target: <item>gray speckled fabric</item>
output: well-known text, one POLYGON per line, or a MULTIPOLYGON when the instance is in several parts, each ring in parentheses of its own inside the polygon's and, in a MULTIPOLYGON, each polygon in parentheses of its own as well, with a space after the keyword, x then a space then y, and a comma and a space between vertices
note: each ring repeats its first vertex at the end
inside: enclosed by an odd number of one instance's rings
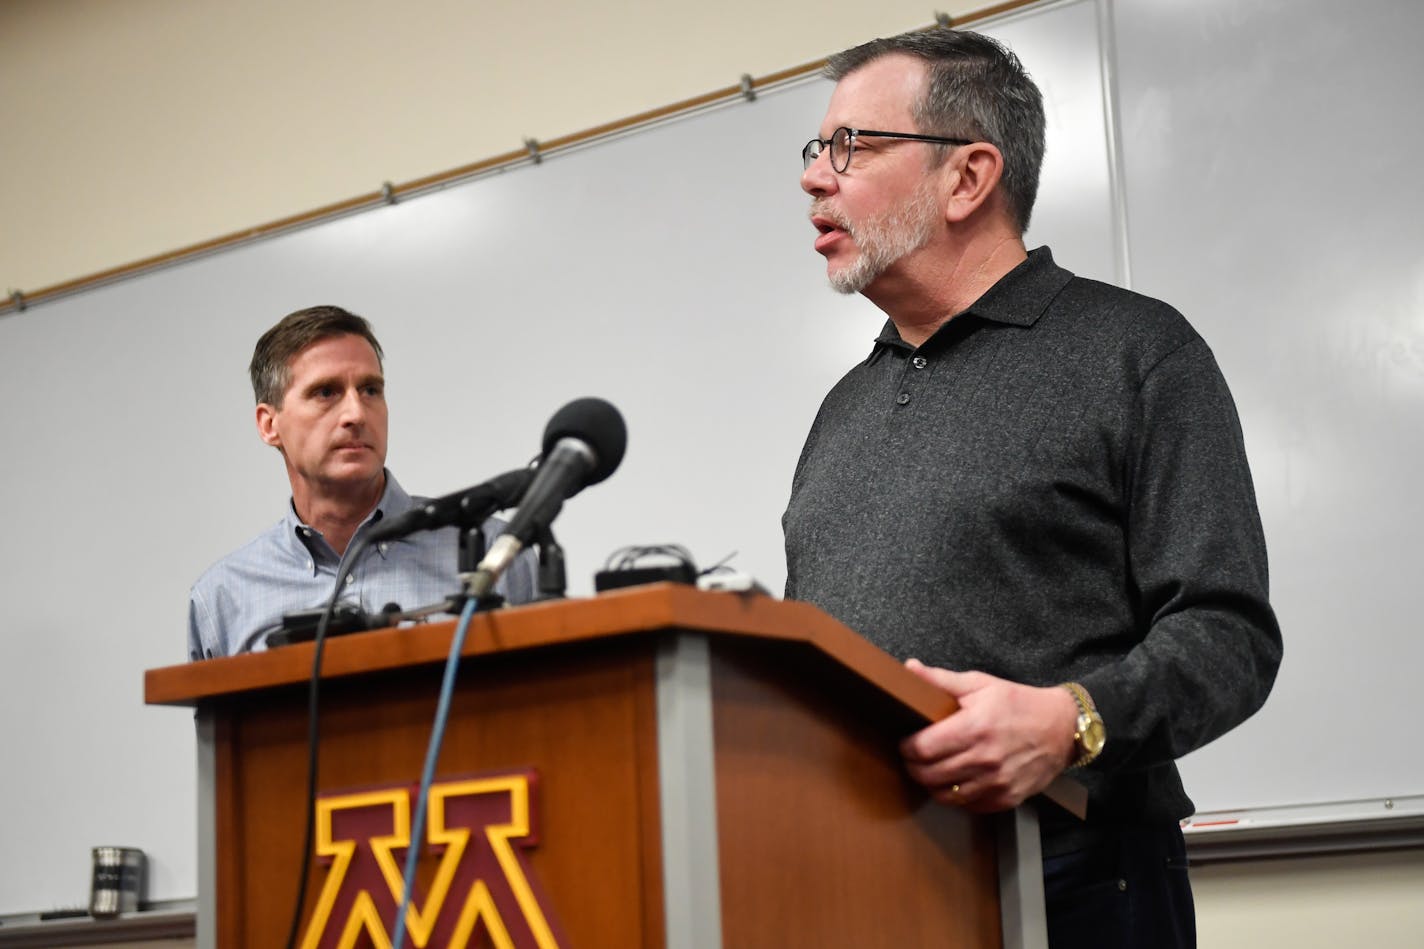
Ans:
MULTIPOLYGON (((868 360, 852 369, 826 397, 801 454, 784 520, 788 563, 787 597, 813 602, 892 654, 960 670, 976 669, 1032 685, 1078 680, 1092 693, 1110 736, 1102 757, 1078 774, 1090 789, 1089 822, 1142 823, 1178 820, 1193 811, 1173 761, 1240 723, 1265 701, 1281 657, 1281 635, 1267 596, 1266 554, 1235 406, 1208 346, 1179 313, 1159 301, 1070 274, 1042 247, 915 351, 887 324, 868 360)), ((1055 809, 1045 809, 1045 844, 1054 835, 1055 809)))

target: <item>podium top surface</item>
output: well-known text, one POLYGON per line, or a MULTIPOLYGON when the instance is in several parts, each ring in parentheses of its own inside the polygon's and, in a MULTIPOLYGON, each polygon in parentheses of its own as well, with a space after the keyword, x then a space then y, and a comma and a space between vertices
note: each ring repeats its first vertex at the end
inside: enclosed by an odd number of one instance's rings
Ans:
MULTIPOLYGON (((475 614, 463 648, 465 658, 631 635, 692 631, 800 643, 820 651, 930 722, 956 710, 954 699, 908 672, 900 662, 812 605, 762 595, 703 591, 671 582, 604 593, 591 598, 552 601, 475 614)), ((210 700, 255 690, 294 685, 310 681, 315 645, 309 642, 256 653, 151 669, 145 673, 145 703, 194 707, 210 700)), ((449 621, 345 635, 326 640, 322 665, 322 678, 335 678, 446 661, 456 622, 449 621)))
MULTIPOLYGON (((475 614, 463 647, 464 658, 638 635, 672 634, 683 631, 801 644, 829 658, 927 722, 936 721, 958 710, 954 698, 908 671, 902 663, 811 604, 756 594, 702 591, 670 582, 607 592, 591 598, 551 601, 475 614)), ((152 705, 199 706, 209 701, 265 689, 296 686, 310 681, 316 646, 309 641, 262 652, 151 669, 145 673, 145 703, 152 705)), ((443 663, 447 658, 457 621, 450 621, 344 635, 326 641, 322 665, 323 680, 443 663)), ((1061 774, 1043 794, 1081 817, 1086 806, 1086 788, 1061 774)))

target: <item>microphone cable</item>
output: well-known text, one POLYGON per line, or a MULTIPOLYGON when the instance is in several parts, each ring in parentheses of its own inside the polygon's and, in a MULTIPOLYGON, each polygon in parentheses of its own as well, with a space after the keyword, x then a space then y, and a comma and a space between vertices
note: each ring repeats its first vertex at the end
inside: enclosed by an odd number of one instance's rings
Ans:
POLYGON ((286 943, 287 949, 295 949, 306 899, 313 844, 316 806, 319 738, 319 694, 322 663, 327 630, 345 579, 368 546, 364 538, 356 538, 352 542, 356 549, 345 560, 345 564, 339 571, 330 596, 318 622, 314 640, 314 658, 308 696, 308 764, 304 837, 302 858, 296 902, 286 943))
MULTIPOLYGON (((302 919, 311 868, 315 821, 319 757, 319 702, 321 670, 328 629, 346 578, 369 546, 369 539, 366 535, 354 538, 333 585, 333 589, 318 622, 314 639, 313 667, 308 696, 308 765, 304 838, 298 891, 285 949, 295 949, 302 919)), ((485 498, 481 509, 470 514, 478 522, 489 517, 505 501, 501 498, 485 498)), ((452 657, 457 657, 469 622, 462 618, 452 650, 452 657)), ((478 598, 472 597, 467 600, 464 613, 472 614, 479 605, 478 598)), ((448 714, 448 701, 442 693, 442 706, 448 714)), ((419 806, 423 808, 426 793, 423 789, 419 806)), ((443 737, 443 722, 437 719, 443 737)), ((411 884, 407 883, 407 898, 411 884)))
POLYGON ((397 911, 392 949, 403 949, 407 915, 409 911, 419 853, 422 844, 428 799, 449 715, 460 659, 471 622, 479 604, 478 598, 470 597, 465 604, 452 639, 445 667, 434 723, 429 741, 417 799, 417 804, 410 832, 403 879, 403 890, 397 911))

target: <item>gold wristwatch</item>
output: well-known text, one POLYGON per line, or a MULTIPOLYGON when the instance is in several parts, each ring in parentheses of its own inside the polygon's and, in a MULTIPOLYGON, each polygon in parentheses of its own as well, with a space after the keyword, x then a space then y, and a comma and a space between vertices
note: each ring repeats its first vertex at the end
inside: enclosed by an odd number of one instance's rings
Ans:
POLYGON ((1074 741, 1078 756, 1069 766, 1070 770, 1082 767, 1090 763, 1100 755, 1106 743, 1106 732, 1104 723, 1090 695, 1079 683, 1067 682, 1061 685, 1072 695, 1079 710, 1075 726, 1074 741))

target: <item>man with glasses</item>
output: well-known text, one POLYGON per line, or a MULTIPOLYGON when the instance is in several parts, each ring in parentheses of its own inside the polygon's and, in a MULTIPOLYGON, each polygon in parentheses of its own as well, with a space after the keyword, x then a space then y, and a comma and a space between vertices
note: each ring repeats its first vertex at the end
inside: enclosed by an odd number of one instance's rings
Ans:
POLYGON ((1068 769, 1090 789, 1085 822, 1036 798, 1041 823, 1050 943, 1055 946, 1194 946, 1195 926, 1179 821, 1193 811, 1173 761, 1236 726, 1264 703, 1281 656, 1280 632, 1268 600, 1264 543, 1235 407, 1210 350, 1179 313, 1159 301, 1071 275, 1042 247, 1028 253, 1023 240, 1036 195, 1045 126, 1040 93, 1012 52, 976 33, 937 30, 871 42, 831 57, 826 73, 837 82, 820 131, 805 147, 802 184, 833 288, 867 297, 889 316, 870 353, 827 395, 802 451, 784 520, 788 561, 787 596, 818 604, 954 696, 961 711, 907 738, 900 747, 910 775, 944 803, 986 813, 1018 806, 1068 769))

